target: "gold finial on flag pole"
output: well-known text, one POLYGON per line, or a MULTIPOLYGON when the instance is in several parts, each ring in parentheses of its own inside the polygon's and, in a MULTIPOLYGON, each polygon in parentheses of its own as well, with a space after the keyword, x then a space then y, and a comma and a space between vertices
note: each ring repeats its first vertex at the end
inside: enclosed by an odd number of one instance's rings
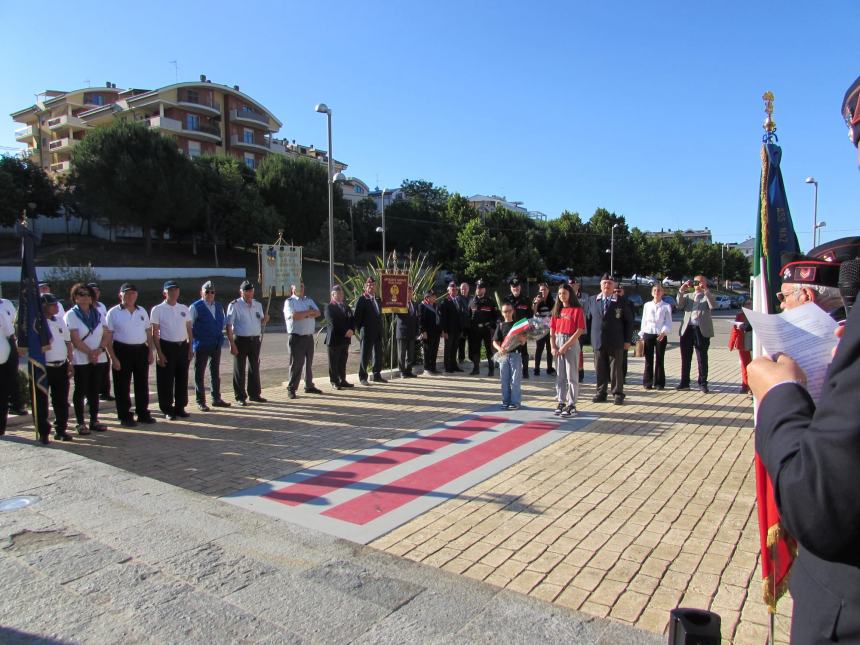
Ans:
POLYGON ((772 117, 773 111, 774 95, 771 91, 767 91, 763 94, 762 99, 765 103, 765 112, 767 116, 764 122, 763 127, 768 134, 773 134, 776 130, 776 124, 772 117))

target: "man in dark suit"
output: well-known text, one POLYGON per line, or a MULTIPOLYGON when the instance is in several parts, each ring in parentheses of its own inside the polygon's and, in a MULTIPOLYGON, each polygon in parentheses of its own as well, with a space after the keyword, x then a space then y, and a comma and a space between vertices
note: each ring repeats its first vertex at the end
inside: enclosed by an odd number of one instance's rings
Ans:
POLYGON ((349 348, 354 331, 353 313, 349 307, 344 301, 344 294, 340 285, 332 285, 331 290, 331 301, 325 306, 326 332, 324 342, 328 349, 329 368, 330 382, 333 388, 338 390, 354 387, 352 383, 346 381, 346 368, 349 348))
POLYGON ((419 322, 418 312, 414 302, 412 286, 408 284, 407 291, 407 312, 396 314, 396 328, 395 332, 398 348, 398 364, 401 378, 412 378, 416 376, 412 371, 415 361, 415 344, 418 336, 419 322))
POLYGON ((439 307, 440 322, 442 329, 442 336, 445 340, 444 353, 444 369, 446 373, 462 372, 457 360, 457 354, 462 327, 462 315, 457 300, 459 286, 452 280, 448 286, 448 296, 439 307))
POLYGON ((601 291, 592 301, 590 306, 591 320, 590 334, 593 350, 596 375, 596 392, 592 402, 603 402, 607 400, 607 391, 610 387, 615 405, 622 405, 625 397, 623 390, 624 383, 623 366, 624 351, 629 349, 633 322, 629 309, 615 293, 616 282, 610 275, 604 274, 601 279, 601 291))
POLYGON ((439 315, 436 305, 436 297, 431 288, 425 292, 425 296, 419 308, 419 325, 424 363, 424 372, 433 375, 438 374, 437 367, 437 360, 441 329, 439 315))
MULTIPOLYGON (((860 500, 856 475, 860 469, 860 352, 860 313, 855 305, 848 314, 846 324, 836 330, 841 339, 829 368, 820 400, 815 404, 804 387, 806 375, 790 357, 781 354, 776 361, 766 357, 756 358, 748 367, 749 385, 759 405, 756 423, 756 449, 771 479, 783 526, 798 541, 798 556, 792 567, 789 587, 793 601, 791 643, 860 642, 860 500)), ((852 142, 856 147, 860 136, 860 80, 859 76, 845 95, 842 108, 852 142)), ((851 254, 842 259, 860 256, 859 244, 851 254)))
POLYGON ((388 381, 381 376, 382 364, 382 346, 383 320, 381 310, 381 300, 375 295, 376 287, 375 279, 370 275, 365 282, 364 292, 358 299, 355 306, 354 316, 355 330, 361 334, 359 376, 360 384, 369 386, 367 367, 373 356, 372 365, 372 382, 384 383, 388 381))

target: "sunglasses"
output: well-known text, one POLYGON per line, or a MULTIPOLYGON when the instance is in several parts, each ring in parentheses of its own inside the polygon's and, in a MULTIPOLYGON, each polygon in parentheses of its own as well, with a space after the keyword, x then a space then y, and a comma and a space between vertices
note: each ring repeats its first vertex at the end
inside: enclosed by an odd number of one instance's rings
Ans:
POLYGON ((208 290, 208 289, 204 291, 206 292, 204 293, 209 294, 214 294, 217 293, 213 290, 208 290))
POLYGON ((79 291, 75 293, 76 297, 91 297, 91 293, 84 291, 79 291))

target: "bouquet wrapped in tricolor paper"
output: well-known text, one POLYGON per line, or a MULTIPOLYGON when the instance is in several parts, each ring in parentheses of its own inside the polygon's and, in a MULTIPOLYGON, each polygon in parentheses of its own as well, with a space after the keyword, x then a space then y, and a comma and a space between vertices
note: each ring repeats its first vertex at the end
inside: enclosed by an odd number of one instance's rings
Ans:
POLYGON ((529 340, 537 340, 546 336, 549 332, 549 323, 547 319, 535 317, 528 319, 524 318, 515 323, 502 342, 502 351, 496 353, 492 358, 494 362, 499 363, 504 359, 505 355, 518 348, 529 340))

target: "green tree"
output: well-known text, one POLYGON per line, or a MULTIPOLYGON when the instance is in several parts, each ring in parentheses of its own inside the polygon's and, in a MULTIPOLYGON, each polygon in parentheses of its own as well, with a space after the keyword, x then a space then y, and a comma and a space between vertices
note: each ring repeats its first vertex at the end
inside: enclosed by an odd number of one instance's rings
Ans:
POLYGON ((465 273, 466 267, 458 245, 457 233, 463 229, 469 222, 480 217, 479 212, 461 195, 456 193, 449 196, 443 209, 440 214, 440 225, 432 229, 432 246, 436 262, 460 275, 465 273))
POLYGON ((357 252, 365 251, 372 247, 376 249, 379 245, 378 235, 375 230, 380 221, 380 216, 377 210, 375 201, 371 197, 367 197, 353 204, 351 211, 351 222, 352 234, 357 252))
POLYGON ((690 274, 690 270, 688 252, 689 254, 688 241, 684 239, 680 233, 676 233, 673 237, 660 239, 657 246, 658 252, 658 273, 663 277, 670 277, 674 279, 679 279, 690 274))
POLYGON ((71 183, 75 186, 77 198, 114 226, 134 226, 142 228, 146 255, 151 254, 152 244, 151 231, 168 229, 183 230, 190 228, 196 216, 195 191, 188 191, 188 185, 194 185, 191 163, 181 152, 173 140, 139 124, 118 120, 108 125, 95 128, 73 149, 71 183))
MULTIPOLYGON (((346 262, 352 258, 352 241, 349 229, 349 225, 341 220, 335 219, 333 223, 334 233, 334 262, 346 262)), ((329 255, 329 246, 328 223, 326 220, 321 226, 317 237, 304 248, 304 256, 327 260, 329 255)))
POLYGON ((564 211, 558 218, 548 222, 546 261, 549 267, 555 270, 564 270, 571 268, 576 275, 594 274, 598 255, 594 237, 591 233, 589 226, 581 220, 580 214, 574 212, 564 211))
POLYGON ((27 161, 12 156, 2 156, 0 160, 0 225, 9 226, 19 219, 30 202, 36 204, 35 211, 30 213, 30 217, 35 214, 52 217, 56 216, 60 203, 56 187, 41 168, 27 161))
MULTIPOLYGON (((290 240, 297 245, 304 245, 318 236, 322 223, 328 220, 328 184, 326 167, 314 161, 302 158, 289 158, 275 154, 266 156, 257 172, 257 184, 265 203, 273 207, 285 232, 285 239, 290 240)), ((334 196, 335 210, 348 221, 348 211, 343 203, 341 189, 335 185, 334 196)))
POLYGON ((538 278, 545 267, 537 246, 537 224, 526 215, 499 207, 482 217, 470 220, 459 233, 457 237, 460 250, 464 263, 466 276, 472 279, 482 278, 493 283, 500 282, 513 273, 526 277, 538 278))

